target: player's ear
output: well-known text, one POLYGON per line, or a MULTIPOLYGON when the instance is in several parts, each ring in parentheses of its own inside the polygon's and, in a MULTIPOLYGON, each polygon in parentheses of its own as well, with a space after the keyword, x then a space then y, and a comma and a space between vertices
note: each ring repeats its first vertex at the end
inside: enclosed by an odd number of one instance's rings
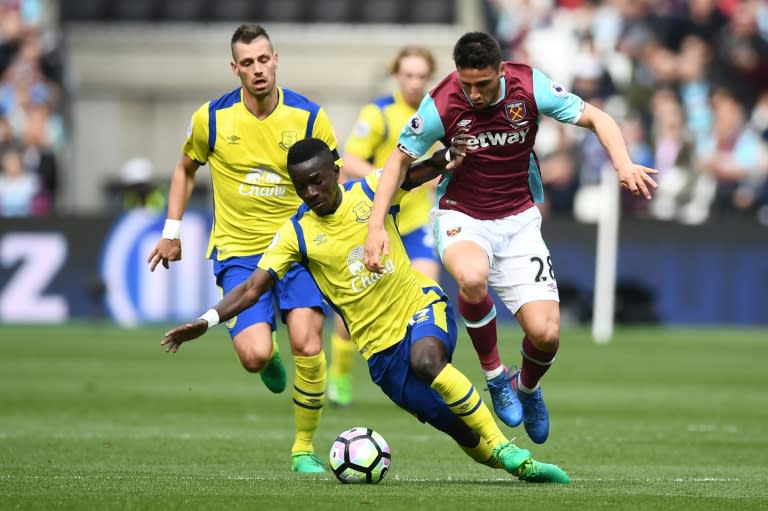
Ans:
POLYGON ((273 56, 273 58, 277 67, 278 63, 279 65, 279 55, 277 51, 274 51, 273 56))
POLYGON ((230 63, 231 69, 234 75, 236 76, 238 75, 237 70, 237 65, 235 61, 233 59, 230 63))
POLYGON ((504 74, 505 67, 505 63, 503 60, 500 64, 499 69, 499 74, 502 75, 504 74))

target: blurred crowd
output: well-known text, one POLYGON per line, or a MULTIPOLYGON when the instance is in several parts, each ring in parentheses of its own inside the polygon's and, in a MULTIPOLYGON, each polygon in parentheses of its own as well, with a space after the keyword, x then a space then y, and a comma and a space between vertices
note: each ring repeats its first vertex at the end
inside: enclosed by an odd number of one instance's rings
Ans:
POLYGON ((62 110, 66 103, 62 101, 62 83, 63 77, 61 48, 55 27, 49 27, 44 17, 44 5, 41 0, 0 0, 0 216, 41 216, 53 213, 60 179, 56 153, 65 145, 65 132, 62 110))
MULTIPOLYGON (((526 62, 540 69, 572 91, 616 116, 623 128, 634 161, 658 169, 659 187, 653 200, 635 199, 624 191, 621 204, 625 215, 698 224, 710 218, 737 217, 768 223, 768 2, 759 0, 485 0, 488 28, 501 42, 508 59, 526 62)), ((537 148, 548 199, 543 209, 550 215, 573 215, 582 220, 593 220, 600 205, 597 190, 602 170, 611 162, 593 134, 545 120, 541 125, 537 148)))
MULTIPOLYGON (((613 114, 622 125, 634 161, 659 169, 657 194, 651 202, 622 193, 624 215, 697 224, 712 218, 735 217, 768 223, 768 0, 483 0, 489 31, 499 39, 509 59, 526 62, 537 67, 580 96, 613 114)), ((54 212, 61 177, 57 157, 66 145, 62 53, 56 22, 44 19, 44 0, 0 0, 0 216, 40 216, 54 212)), ((547 196, 543 213, 593 221, 600 206, 598 190, 602 172, 611 164, 594 134, 543 118, 536 146, 547 196)), ((138 173, 147 174, 147 162, 127 161, 121 172, 121 186, 151 204, 151 194, 135 183, 138 173)))

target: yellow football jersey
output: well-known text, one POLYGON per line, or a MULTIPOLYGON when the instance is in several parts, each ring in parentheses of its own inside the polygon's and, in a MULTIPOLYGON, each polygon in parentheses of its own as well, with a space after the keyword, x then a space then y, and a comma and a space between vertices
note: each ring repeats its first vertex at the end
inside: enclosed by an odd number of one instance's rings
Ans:
MULTIPOLYGON (((410 320, 417 311, 443 298, 443 294, 436 283, 412 269, 392 216, 388 216, 385 225, 390 241, 390 253, 385 262, 385 270, 382 274, 370 273, 363 264, 363 249, 368 232, 368 222, 371 212, 373 195, 379 180, 378 173, 340 185, 342 199, 339 207, 332 215, 318 216, 305 206, 278 231, 270 248, 265 253, 257 266, 281 279, 295 261, 307 266, 321 291, 345 321, 359 352, 366 358, 395 344, 404 337, 410 320)), ((394 199, 395 205, 407 193, 401 190, 394 199)), ((398 206, 393 206, 394 214, 398 206)))
POLYGON ((198 163, 208 163, 213 187, 214 217, 207 253, 208 258, 216 248, 217 260, 262 253, 268 246, 274 234, 287 218, 293 215, 301 204, 287 172, 287 151, 298 140, 310 137, 323 139, 337 156, 337 142, 329 118, 323 108, 291 90, 278 87, 279 100, 276 109, 263 120, 256 117, 247 109, 242 99, 242 89, 238 88, 201 106, 193 115, 182 151, 198 163))
MULTIPOLYGON (((352 133, 347 140, 344 150, 362 159, 369 161, 377 168, 382 168, 391 152, 397 145, 400 132, 416 111, 404 101, 401 92, 396 93, 378 98, 362 108, 352 133)), ((402 199, 399 226, 402 235, 408 234, 420 227, 429 224, 429 213, 434 201, 434 191, 428 186, 420 186, 409 193, 402 199)))

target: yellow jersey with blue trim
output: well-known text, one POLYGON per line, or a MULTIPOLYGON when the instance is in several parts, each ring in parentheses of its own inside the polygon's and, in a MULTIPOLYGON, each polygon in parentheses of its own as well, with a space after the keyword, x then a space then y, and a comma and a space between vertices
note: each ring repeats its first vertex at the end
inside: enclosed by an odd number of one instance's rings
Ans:
POLYGON ((319 216, 304 205, 277 233, 272 243, 259 262, 258 267, 272 274, 275 279, 281 279, 293 263, 297 262, 307 267, 327 301, 340 315, 346 324, 359 352, 367 359, 399 342, 406 334, 410 321, 416 312, 435 302, 445 300, 445 295, 436 283, 411 268, 409 259, 402 244, 395 222, 399 201, 407 193, 399 190, 384 226, 390 238, 390 252, 384 261, 384 271, 380 274, 368 272, 363 263, 363 248, 366 240, 374 193, 379 181, 379 173, 373 173, 367 177, 340 185, 341 203, 333 214, 319 216))
MULTIPOLYGON (((382 96, 362 108, 351 134, 345 143, 344 151, 368 161, 376 168, 382 168, 393 149, 397 147, 399 136, 403 127, 417 111, 403 100, 402 93, 398 91, 393 94, 382 96)), ((420 186, 411 191, 402 199, 399 226, 402 235, 408 234, 429 223, 429 214, 434 202, 434 190, 428 186, 420 186)))
POLYGON ((214 218, 206 257, 212 257, 214 250, 218 260, 261 253, 266 249, 275 233, 285 221, 293 215, 301 204, 287 171, 287 152, 294 143, 303 138, 315 137, 325 141, 337 157, 339 163, 336 138, 329 118, 323 108, 292 90, 278 87, 278 105, 265 119, 259 119, 248 110, 242 98, 242 89, 238 88, 201 106, 193 115, 182 151, 193 160, 209 166, 213 191, 214 218))

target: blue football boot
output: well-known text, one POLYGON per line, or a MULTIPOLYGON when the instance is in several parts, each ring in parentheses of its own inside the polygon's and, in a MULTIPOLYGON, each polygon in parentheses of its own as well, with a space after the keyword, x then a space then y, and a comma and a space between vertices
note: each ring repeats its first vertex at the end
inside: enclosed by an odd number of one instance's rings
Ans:
POLYGON ((549 432, 549 413, 543 400, 541 387, 537 388, 533 393, 528 393, 521 391, 518 387, 518 383, 520 375, 520 370, 518 369, 511 375, 511 385, 514 389, 518 400, 522 407, 523 422, 525 430, 530 438, 534 443, 541 444, 547 440, 549 432))
POLYGON ((486 390, 490 392, 493 407, 496 414, 500 420, 510 427, 516 427, 523 421, 523 408, 511 384, 512 377, 511 377, 508 369, 504 367, 502 373, 495 377, 487 381, 488 386, 486 390))

